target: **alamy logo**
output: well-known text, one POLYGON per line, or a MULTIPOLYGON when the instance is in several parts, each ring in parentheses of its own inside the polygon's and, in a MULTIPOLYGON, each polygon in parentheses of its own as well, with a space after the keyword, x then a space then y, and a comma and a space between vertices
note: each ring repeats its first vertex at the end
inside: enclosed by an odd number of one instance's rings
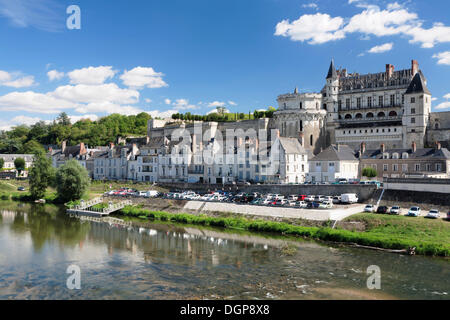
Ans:
POLYGON ((375 265, 372 265, 367 268, 367 275, 372 274, 368 277, 367 282, 367 288, 371 290, 375 289, 380 290, 381 288, 381 271, 379 266, 375 265))
POLYGON ((67 279, 66 284, 68 289, 72 290, 76 289, 79 290, 81 289, 81 271, 79 266, 75 265, 71 265, 67 268, 66 273, 71 274, 67 279))
POLYGON ((67 18, 66 22, 67 28, 70 30, 77 29, 81 29, 81 10, 79 6, 77 5, 71 5, 66 9, 66 13, 71 15, 67 18))

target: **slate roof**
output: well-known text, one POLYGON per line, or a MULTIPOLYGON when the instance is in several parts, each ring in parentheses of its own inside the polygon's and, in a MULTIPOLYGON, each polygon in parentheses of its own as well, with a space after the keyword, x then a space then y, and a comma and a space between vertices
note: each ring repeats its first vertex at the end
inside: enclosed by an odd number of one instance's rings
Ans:
POLYGON ((321 152, 313 158, 310 160, 315 161, 355 161, 359 160, 355 157, 355 155, 354 151, 348 146, 346 145, 331 145, 326 149, 321 152))
POLYGON ((424 79, 425 78, 421 76, 422 72, 417 72, 415 76, 413 78, 405 93, 406 94, 422 93, 431 94, 426 85, 424 79))
POLYGON ((152 137, 154 138, 150 138, 148 143, 145 145, 141 147, 144 148, 156 149, 160 148, 164 146, 164 137, 152 137))
POLYGON ((335 78, 337 77, 337 73, 334 65, 334 60, 331 61, 331 62, 327 76, 326 80, 327 79, 331 78, 335 78))
POLYGON ((12 162, 16 159, 18 158, 22 158, 27 162, 32 162, 33 160, 33 155, 29 154, 0 154, 0 158, 3 158, 5 162, 12 162))
POLYGON ((286 154, 306 154, 305 150, 298 140, 299 139, 293 138, 279 137, 279 140, 282 147, 285 151, 286 154))
MULTIPOLYGON (((405 148, 403 149, 391 149, 385 150, 385 153, 388 153, 391 159, 393 153, 398 153, 401 160, 403 153, 408 153, 408 159, 429 159, 431 160, 450 159, 450 151, 444 147, 439 150, 434 148, 424 148, 416 149, 416 152, 414 152, 410 149, 405 148)), ((376 150, 367 150, 362 154, 361 159, 383 159, 383 154, 380 149, 376 150)))

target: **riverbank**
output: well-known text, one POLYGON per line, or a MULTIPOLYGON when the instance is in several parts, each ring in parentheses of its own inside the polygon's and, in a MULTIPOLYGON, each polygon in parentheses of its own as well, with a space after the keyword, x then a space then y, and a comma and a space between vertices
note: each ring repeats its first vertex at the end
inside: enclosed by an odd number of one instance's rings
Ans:
POLYGON ((366 226, 365 231, 354 231, 337 228, 294 225, 288 223, 238 217, 214 217, 203 214, 199 215, 183 213, 172 213, 160 211, 153 211, 129 205, 120 211, 124 216, 137 217, 144 220, 167 221, 197 225, 202 225, 232 229, 274 233, 317 240, 359 245, 392 250, 403 250, 407 251, 414 247, 416 254, 424 255, 450 257, 450 223, 438 220, 429 221, 422 218, 398 217, 364 214, 359 214, 346 218, 346 222, 357 222, 362 223, 366 226))

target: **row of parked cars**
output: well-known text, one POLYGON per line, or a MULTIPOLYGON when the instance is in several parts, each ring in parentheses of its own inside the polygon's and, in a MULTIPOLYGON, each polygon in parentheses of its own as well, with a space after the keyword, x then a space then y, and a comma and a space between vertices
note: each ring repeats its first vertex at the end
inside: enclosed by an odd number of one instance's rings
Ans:
POLYGON ((156 197, 160 196, 160 194, 157 190, 140 191, 136 189, 130 188, 121 188, 117 190, 112 190, 104 193, 105 196, 112 196, 133 197, 144 197, 149 198, 156 197))
POLYGON ((198 194, 192 191, 186 191, 182 192, 170 192, 163 195, 163 197, 167 199, 190 200, 217 202, 239 203, 246 204, 285 207, 308 208, 332 208, 334 204, 347 203, 356 203, 358 200, 356 194, 344 194, 340 196, 310 195, 290 195, 286 197, 284 195, 278 194, 242 193, 244 192, 235 194, 230 192, 218 191, 202 194, 198 194))
MULTIPOLYGON (((364 207, 364 212, 377 213, 382 214, 386 214, 399 215, 401 210, 400 206, 393 206, 390 208, 386 206, 378 206, 375 210, 375 206, 372 204, 367 204, 365 208, 364 207)), ((421 216, 422 212, 421 208, 417 206, 413 206, 407 212, 406 216, 417 217, 421 216)), ((425 218, 436 219, 440 218, 441 215, 438 209, 431 209, 425 216, 425 218)), ((450 210, 447 214, 447 220, 450 220, 450 210)))

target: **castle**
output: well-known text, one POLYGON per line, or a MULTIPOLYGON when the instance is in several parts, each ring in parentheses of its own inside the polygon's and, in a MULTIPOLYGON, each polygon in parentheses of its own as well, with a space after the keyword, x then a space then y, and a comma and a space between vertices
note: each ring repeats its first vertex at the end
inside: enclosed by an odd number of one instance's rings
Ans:
POLYGON ((416 60, 412 60, 411 68, 395 71, 393 65, 387 63, 385 72, 361 75, 357 73, 349 74, 346 69, 336 69, 332 60, 326 78, 326 84, 319 93, 299 93, 297 87, 293 93, 280 95, 277 100, 279 107, 278 111, 274 113, 274 126, 280 129, 280 136, 300 138, 302 146, 316 154, 332 144, 345 144, 357 150, 362 142, 366 142, 367 148, 378 148, 382 142, 387 148, 402 148, 409 147, 414 142, 420 148, 439 142, 444 146, 448 146, 450 138, 450 112, 431 113, 432 94, 427 87, 427 81, 416 60))

